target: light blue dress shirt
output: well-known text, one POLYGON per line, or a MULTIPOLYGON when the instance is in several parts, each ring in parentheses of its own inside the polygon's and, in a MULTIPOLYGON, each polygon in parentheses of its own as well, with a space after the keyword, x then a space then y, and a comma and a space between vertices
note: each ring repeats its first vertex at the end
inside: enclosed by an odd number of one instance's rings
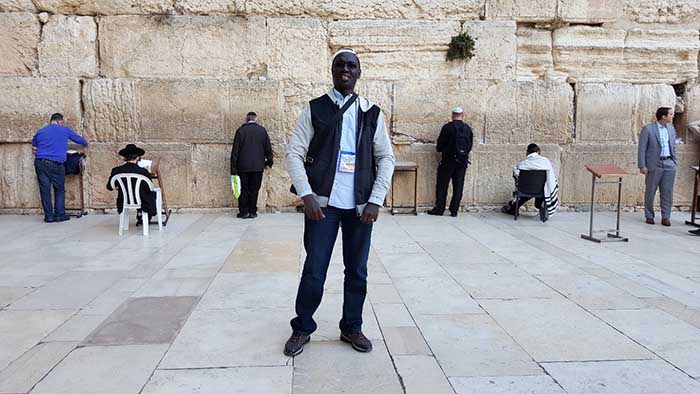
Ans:
MULTIPOLYGON (((359 98, 348 109, 343 115, 340 145, 340 149, 336 166, 336 171, 331 193, 330 193, 328 205, 341 209, 356 209, 354 189, 354 173, 343 172, 339 171, 341 155, 340 152, 351 152, 356 154, 356 129, 359 106, 359 98)), ((345 103, 352 95, 344 97, 341 93, 334 89, 333 90, 337 106, 342 107, 345 103)))
POLYGON ((669 135, 667 127, 657 122, 657 126, 659 131, 661 149, 660 152, 660 157, 669 157, 671 156, 670 152, 669 135))

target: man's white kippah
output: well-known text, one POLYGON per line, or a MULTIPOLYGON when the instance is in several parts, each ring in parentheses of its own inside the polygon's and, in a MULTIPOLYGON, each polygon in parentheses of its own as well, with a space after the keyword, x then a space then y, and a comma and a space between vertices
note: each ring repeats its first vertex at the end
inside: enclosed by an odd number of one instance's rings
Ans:
POLYGON ((333 54, 331 64, 335 59, 336 57, 342 53, 350 53, 354 55, 359 58, 354 50, 350 48, 341 48, 333 54))
POLYGON ((463 109, 461 107, 457 106, 452 109, 452 113, 459 114, 463 113, 463 109))

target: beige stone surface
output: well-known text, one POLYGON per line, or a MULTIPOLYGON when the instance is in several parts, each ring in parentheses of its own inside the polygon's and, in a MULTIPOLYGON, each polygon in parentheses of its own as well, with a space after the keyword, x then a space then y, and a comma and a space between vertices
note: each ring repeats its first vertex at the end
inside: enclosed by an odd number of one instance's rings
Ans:
POLYGON ((174 5, 176 10, 183 13, 205 14, 216 13, 224 13, 239 14, 245 12, 245 1, 243 0, 175 0, 174 5))
POLYGON ((35 12, 36 8, 32 0, 0 0, 0 12, 35 12))
MULTIPOLYGON (((351 0, 327 1, 297 0, 293 2, 281 2, 277 0, 247 0, 245 4, 245 12, 251 14, 276 15, 289 15, 302 16, 307 15, 338 19, 451 19, 464 20, 477 19, 482 15, 484 0, 439 0, 427 2, 417 2, 413 3, 400 0, 392 0, 381 2, 366 0, 355 1, 351 0)), ((220 0, 211 2, 217 5, 224 1, 220 0)))
POLYGON ((620 4, 620 0, 558 0, 558 14, 560 19, 566 22, 573 23, 595 23, 614 22, 619 11, 620 4))
POLYGON ((553 69, 552 48, 552 34, 550 30, 538 29, 526 26, 519 26, 516 33, 517 39, 517 75, 518 79, 532 79, 543 78, 547 75, 552 73, 553 69))
POLYGON ((542 81, 517 83, 518 95, 516 102, 518 113, 518 128, 510 139, 511 142, 524 143, 528 139, 540 143, 566 143, 571 141, 574 115, 574 89, 568 84, 564 82, 542 81))
POLYGON ((555 19, 557 12, 557 6, 558 0, 486 0, 486 19, 513 19, 519 22, 549 22, 555 19))
POLYGON ((622 9, 626 19, 632 22, 645 25, 654 24, 666 24, 672 26, 677 25, 698 26, 700 21, 700 4, 695 0, 624 0, 622 9))
POLYGON ((72 14, 83 15, 109 15, 132 14, 167 14, 173 10, 173 0, 150 0, 146 1, 140 0, 36 0, 32 2, 36 5, 37 10, 49 12, 53 14, 61 14, 68 15, 72 14))
POLYGON ((75 79, 59 79, 19 77, 20 78, 0 78, 0 132, 0 142, 30 142, 37 129, 48 123, 52 114, 60 111, 66 119, 66 124, 80 134, 81 107, 80 102, 80 82, 75 79))
POLYGON ((203 207, 213 206, 224 207, 232 207, 234 202, 230 178, 230 161, 231 145, 227 144, 196 144, 193 146, 192 161, 192 165, 194 177, 193 192, 195 197, 193 201, 194 206, 203 207))
POLYGON ((39 68, 42 75, 47 76, 60 76, 93 77, 97 75, 98 64, 97 57, 97 25, 92 17, 85 17, 53 15, 43 28, 38 50, 39 54, 39 68))
POLYGON ((36 71, 38 59, 37 54, 37 49, 41 28, 39 21, 35 15, 28 13, 3 13, 0 13, 0 29, 3 33, 0 37, 0 52, 4 54, 0 62, 0 77, 5 76, 26 76, 31 75, 36 71))
POLYGON ((40 206, 38 187, 34 168, 32 150, 30 144, 0 144, 0 160, 4 163, 0 169, 0 207, 5 208, 36 208, 40 206))
POLYGON ((330 58, 326 26, 320 19, 310 18, 266 18, 266 44, 267 48, 266 59, 268 63, 268 77, 278 80, 291 79, 297 79, 317 81, 330 81, 330 58))
POLYGON ((115 141, 134 141, 138 139, 138 121, 140 113, 139 109, 141 106, 137 99, 137 89, 138 81, 119 79, 92 79, 85 82, 83 89, 82 99, 84 106, 85 128, 86 138, 90 141, 100 142, 115 141))
POLYGON ((644 126, 648 124, 656 121, 656 110, 660 107, 666 107, 675 108, 676 96, 673 86, 661 84, 642 84, 640 85, 635 85, 635 106, 633 114, 633 119, 632 129, 634 132, 634 141, 638 141, 638 136, 644 126))
POLYGON ((555 69, 568 74, 571 81, 579 82, 586 81, 606 81, 676 83, 698 76, 697 58, 700 45, 697 30, 682 30, 678 31, 633 29, 628 31, 621 29, 609 29, 600 27, 578 26, 571 26, 558 29, 553 33, 553 55, 555 69))

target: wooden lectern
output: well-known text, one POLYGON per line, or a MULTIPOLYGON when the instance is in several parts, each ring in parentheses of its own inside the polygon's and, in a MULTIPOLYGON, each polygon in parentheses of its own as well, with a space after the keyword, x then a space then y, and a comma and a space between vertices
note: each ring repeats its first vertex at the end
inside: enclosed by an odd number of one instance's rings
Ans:
POLYGON ((622 182, 622 178, 629 175, 626 171, 619 167, 614 165, 602 164, 586 165, 586 169, 592 173, 591 206, 590 211, 590 217, 589 234, 581 234, 581 238, 598 243, 616 241, 628 242, 628 238, 620 236, 621 195, 622 182), (594 214, 595 192, 596 183, 601 184, 618 184, 617 209, 616 228, 611 230, 600 230, 594 231, 594 214), (593 235, 598 232, 602 232, 607 233, 605 238, 598 238, 593 235), (603 181, 596 182, 596 178, 617 178, 617 180, 603 181))

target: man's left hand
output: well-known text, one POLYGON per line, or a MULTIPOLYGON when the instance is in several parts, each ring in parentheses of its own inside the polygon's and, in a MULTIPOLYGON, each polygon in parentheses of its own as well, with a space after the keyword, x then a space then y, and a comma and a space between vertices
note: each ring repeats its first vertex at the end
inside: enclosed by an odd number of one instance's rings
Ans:
POLYGON ((363 211, 361 218, 361 222, 364 224, 371 224, 376 222, 379 212, 379 206, 372 203, 368 203, 363 211))

